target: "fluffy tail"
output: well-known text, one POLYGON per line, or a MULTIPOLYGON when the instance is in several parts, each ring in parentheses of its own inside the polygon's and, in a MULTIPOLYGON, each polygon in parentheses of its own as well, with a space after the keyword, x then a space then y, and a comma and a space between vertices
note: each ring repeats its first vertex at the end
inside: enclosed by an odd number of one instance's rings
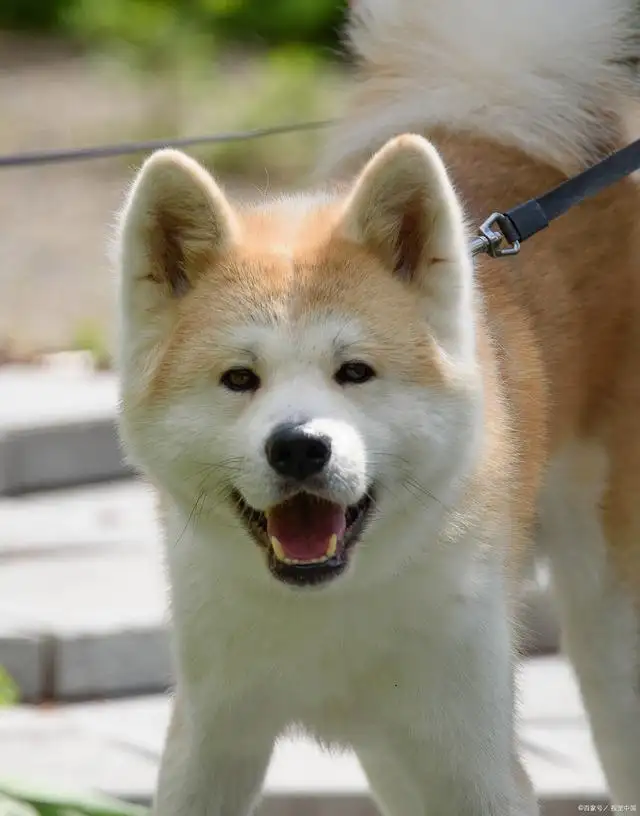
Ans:
POLYGON ((392 135, 409 130, 424 130, 436 126, 476 131, 571 171, 617 146, 622 139, 621 120, 631 97, 637 92, 636 68, 640 53, 640 6, 636 0, 352 0, 348 39, 360 65, 360 78, 353 97, 349 100, 346 119, 328 147, 325 170, 333 169, 350 157, 373 148, 392 135))

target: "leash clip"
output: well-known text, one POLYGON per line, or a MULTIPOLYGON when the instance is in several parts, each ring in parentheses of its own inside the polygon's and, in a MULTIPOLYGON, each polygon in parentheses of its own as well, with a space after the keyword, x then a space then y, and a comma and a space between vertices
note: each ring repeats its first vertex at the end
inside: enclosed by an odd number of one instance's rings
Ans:
POLYGON ((485 253, 496 258, 511 256, 519 253, 521 244, 516 235, 506 216, 501 213, 493 213, 480 227, 477 236, 472 240, 470 249, 473 256, 480 253, 485 253))

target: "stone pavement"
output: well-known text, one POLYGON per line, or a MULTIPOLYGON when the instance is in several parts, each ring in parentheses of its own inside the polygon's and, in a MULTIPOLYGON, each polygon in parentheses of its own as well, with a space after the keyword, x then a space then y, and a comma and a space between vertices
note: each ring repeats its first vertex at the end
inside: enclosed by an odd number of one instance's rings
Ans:
POLYGON ((0 366, 0 495, 20 493, 29 490, 81 484, 91 481, 118 477, 128 472, 120 453, 115 427, 115 416, 117 401, 117 383, 113 373, 93 373, 82 366, 82 356, 69 355, 69 363, 65 364, 66 355, 58 355, 57 362, 48 367, 24 366, 0 366))
MULTIPOLYGON (((4 777, 31 778, 69 788, 90 788, 138 802, 148 802, 156 778, 158 758, 168 719, 168 697, 149 696, 123 700, 41 707, 23 706, 0 712, 0 767, 4 777)), ((527 659, 520 673, 521 715, 521 736, 526 764, 548 816, 577 816, 579 804, 604 804, 607 800, 604 780, 598 765, 571 670, 562 658, 551 656, 527 659)), ((274 755, 266 781, 267 802, 260 815, 315 814, 319 816, 372 816, 376 812, 367 801, 367 785, 358 763, 352 755, 328 756, 307 741, 283 740, 274 755)))
POLYGON ((90 487, 0 499, 0 662, 17 678, 26 699, 87 697, 163 690, 171 680, 165 625, 165 587, 151 492, 145 487, 131 480, 90 487))

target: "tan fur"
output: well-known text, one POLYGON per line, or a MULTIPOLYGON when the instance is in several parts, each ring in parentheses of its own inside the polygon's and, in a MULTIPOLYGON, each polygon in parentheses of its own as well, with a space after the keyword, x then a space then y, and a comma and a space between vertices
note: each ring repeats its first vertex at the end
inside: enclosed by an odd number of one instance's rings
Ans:
MULTIPOLYGON (((550 455, 569 441, 595 435, 603 441, 612 460, 611 485, 631 481, 627 490, 611 490, 619 502, 633 500, 640 461, 635 440, 640 436, 628 427, 638 404, 640 378, 632 371, 640 349, 634 307, 640 293, 636 262, 640 246, 637 214, 640 210, 640 193, 634 181, 625 180, 591 201, 584 202, 525 245, 519 257, 500 261, 484 259, 476 266, 488 317, 488 330, 504 350, 502 370, 521 451, 524 491, 531 519, 541 472, 550 455)), ((476 224, 491 211, 503 210, 552 188, 564 179, 559 172, 512 150, 481 140, 433 134, 476 224)), ((640 592, 640 554, 640 537, 627 528, 625 536, 611 535, 612 558, 635 561, 635 570, 618 563, 622 580, 635 582, 634 592, 640 592)))
POLYGON ((230 363, 215 340, 237 316, 239 310, 247 314, 259 314, 275 321, 284 313, 293 318, 333 308, 337 302, 347 311, 360 317, 373 331, 372 343, 381 363, 411 380, 426 384, 447 376, 442 361, 435 355, 412 294, 391 277, 377 259, 336 232, 341 208, 340 202, 332 202, 302 217, 292 230, 291 218, 272 213, 239 210, 239 240, 225 252, 213 254, 200 276, 198 288, 188 300, 177 304, 178 315, 143 401, 158 399, 168 389, 179 388, 206 368, 215 379, 230 363))
MULTIPOLYGON (((635 181, 627 178, 594 199, 580 204, 525 245, 519 256, 499 261, 482 258, 475 263, 487 317, 481 349, 486 353, 485 365, 492 366, 492 357, 499 361, 508 404, 516 425, 522 472, 518 494, 518 515, 531 525, 541 474, 551 454, 569 441, 594 434, 603 441, 612 460, 611 483, 604 512, 612 546, 612 554, 625 584, 630 582, 640 603, 640 518, 629 511, 635 505, 640 465, 640 433, 634 430, 636 406, 640 405, 640 375, 635 373, 640 352, 639 317, 636 311, 640 289, 636 260, 640 251, 640 189, 635 181)), ((424 134, 439 148, 473 224, 479 224, 493 211, 502 211, 548 191, 566 179, 568 175, 520 151, 477 136, 449 133, 439 128, 424 134)), ((349 164, 356 167, 363 159, 352 156, 349 164)))

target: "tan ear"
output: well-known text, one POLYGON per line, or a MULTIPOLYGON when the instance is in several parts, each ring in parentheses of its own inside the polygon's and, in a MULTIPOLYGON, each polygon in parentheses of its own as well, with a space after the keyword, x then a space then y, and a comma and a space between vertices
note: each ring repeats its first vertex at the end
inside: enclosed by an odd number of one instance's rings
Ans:
POLYGON ((472 264, 467 248, 466 231, 463 213, 443 163, 436 149, 425 138, 409 134, 393 138, 375 154, 358 177, 346 201, 339 228, 345 238, 365 246, 382 260, 390 272, 414 288, 417 296, 422 298, 425 316, 436 338, 448 352, 456 355, 468 353, 473 332, 471 311, 472 289, 472 264))
POLYGON ((424 138, 414 135, 404 135, 393 139, 374 155, 358 178, 346 204, 343 225, 346 234, 350 239, 366 245, 381 256, 384 262, 397 273, 409 279, 415 274, 422 264, 458 249, 464 230, 462 214, 441 159, 433 146, 424 138))
POLYGON ((115 246, 119 271, 119 364, 123 393, 134 394, 143 392, 147 380, 161 356, 164 343, 169 336, 178 313, 178 304, 220 252, 237 240, 237 222, 230 205, 210 174, 195 161, 179 151, 163 150, 151 156, 144 164, 134 182, 121 215, 115 246))
POLYGON ((180 151, 167 149, 156 152, 143 165, 133 185, 121 219, 121 252, 122 274, 131 278, 132 282, 144 280, 158 285, 161 290, 155 294, 180 297, 190 289, 212 255, 221 250, 233 240, 236 230, 234 214, 224 195, 211 176, 201 165, 180 151))

